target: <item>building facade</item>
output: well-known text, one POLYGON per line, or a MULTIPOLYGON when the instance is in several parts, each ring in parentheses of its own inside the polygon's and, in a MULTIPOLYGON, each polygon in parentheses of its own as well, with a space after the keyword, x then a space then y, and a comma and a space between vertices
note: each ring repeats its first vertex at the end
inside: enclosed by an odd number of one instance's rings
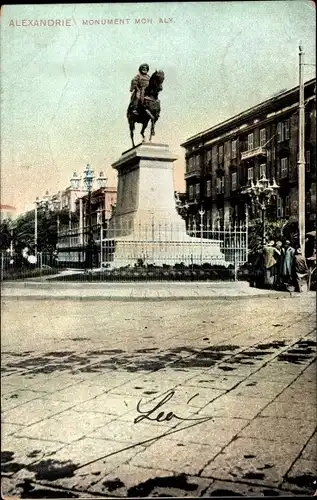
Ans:
POLYGON ((64 199, 62 195, 62 209, 69 208, 69 221, 67 225, 59 226, 58 231, 58 260, 61 265, 68 265, 81 266, 85 261, 89 233, 91 228, 94 243, 95 261, 95 265, 102 262, 103 259, 101 242, 107 228, 108 222, 111 216, 116 203, 117 191, 115 187, 104 187, 91 191, 90 200, 87 191, 83 192, 75 188, 69 187, 64 193, 64 199))
MULTIPOLYGON (((249 211, 247 195, 242 192, 253 181, 254 183, 264 175, 271 180, 275 179, 279 187, 278 194, 269 208, 267 214, 269 219, 276 220, 281 219, 298 220, 298 183, 297 164, 298 158, 299 86, 276 95, 265 101, 219 124, 188 139, 182 145, 185 149, 186 168, 185 175, 187 202, 189 206, 187 213, 187 221, 189 228, 197 225, 200 218, 199 211, 204 210, 204 225, 232 223, 245 220, 246 209, 251 217, 259 216, 255 209, 249 211)), ((306 224, 307 230, 315 225, 316 209, 316 79, 305 82, 305 114, 306 224)))

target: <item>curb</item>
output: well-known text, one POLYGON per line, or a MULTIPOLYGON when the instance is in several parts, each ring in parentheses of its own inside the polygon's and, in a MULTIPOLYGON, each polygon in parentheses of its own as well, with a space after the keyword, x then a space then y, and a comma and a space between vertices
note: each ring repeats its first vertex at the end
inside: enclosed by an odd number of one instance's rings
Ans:
POLYGON ((15 301, 24 300, 57 300, 80 301, 107 301, 130 302, 143 302, 150 301, 161 302, 166 301, 195 300, 208 300, 212 301, 229 300, 239 300, 267 298, 275 299, 290 298, 297 297, 291 295, 287 292, 279 292, 281 293, 272 294, 240 295, 207 295, 197 296, 199 295, 191 296, 170 296, 160 297, 150 296, 146 297, 140 296, 141 297, 133 296, 91 296, 69 296, 65 295, 61 296, 47 295, 14 295, 2 296, 2 300, 17 300, 15 301))
POLYGON ((189 288, 187 287, 215 288, 250 288, 249 282, 245 281, 174 281, 170 280, 164 281, 111 281, 80 281, 76 282, 58 281, 51 282, 47 281, 8 281, 10 280, 2 282, 1 289, 10 288, 22 289, 27 288, 38 288, 51 290, 52 289, 61 289, 66 288, 73 289, 88 288, 103 289, 106 287, 111 288, 115 287, 122 288, 139 288, 150 287, 150 288, 171 286, 177 288, 182 287, 189 288))

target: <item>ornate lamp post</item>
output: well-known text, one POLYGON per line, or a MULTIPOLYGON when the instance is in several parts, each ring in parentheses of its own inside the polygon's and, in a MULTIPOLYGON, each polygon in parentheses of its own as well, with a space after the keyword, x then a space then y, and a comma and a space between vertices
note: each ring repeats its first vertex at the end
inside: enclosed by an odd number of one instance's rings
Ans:
MULTIPOLYGON (((91 202, 91 196, 94 178, 94 172, 88 163, 83 173, 83 182, 88 195, 86 212, 88 216, 88 234, 86 250, 85 255, 85 267, 92 269, 93 265, 92 252, 93 254, 93 236, 92 225, 91 202)), ((83 216, 82 197, 79 198, 80 206, 79 223, 80 241, 83 245, 83 216)), ((80 183, 81 179, 75 171, 73 176, 70 180, 72 189, 77 190, 80 188, 80 183)))
POLYGON ((35 216, 34 235, 34 247, 35 257, 37 257, 38 239, 38 208, 40 201, 39 202, 39 197, 36 197, 35 204, 35 216))
POLYGON ((265 240, 265 236, 266 212, 268 206, 271 202, 271 199, 277 195, 279 187, 276 182, 274 177, 272 183, 266 177, 264 173, 261 178, 257 180, 256 185, 252 180, 250 186, 242 190, 242 194, 247 194, 251 200, 251 203, 258 206, 261 210, 262 214, 262 244, 265 240))
POLYGON ((93 254, 93 236, 92 225, 91 202, 91 196, 94 177, 94 173, 90 165, 88 163, 84 171, 84 175, 83 179, 85 187, 88 193, 88 198, 87 202, 88 208, 88 238, 86 254, 85 258, 86 262, 86 268, 92 269, 93 265, 92 252, 93 254))
POLYGON ((201 245, 200 258, 201 264, 202 266, 203 254, 203 216, 205 215, 205 211, 203 209, 202 203, 199 211, 200 212, 198 212, 200 216, 200 231, 201 245))
MULTIPOLYGON (((83 245, 83 201, 81 196, 77 198, 79 198, 79 237, 80 245, 83 245)), ((79 190, 80 184, 81 179, 75 171, 72 178, 70 179, 71 187, 74 191, 79 190)))
MULTIPOLYGON (((97 224, 99 225, 100 233, 100 265, 102 264, 103 258, 103 213, 104 211, 106 217, 106 193, 107 195, 106 191, 104 194, 104 207, 100 206, 97 211, 97 224)), ((95 180, 97 180, 98 188, 102 189, 106 188, 107 181, 108 179, 104 175, 103 171, 101 171, 98 178, 95 180)))

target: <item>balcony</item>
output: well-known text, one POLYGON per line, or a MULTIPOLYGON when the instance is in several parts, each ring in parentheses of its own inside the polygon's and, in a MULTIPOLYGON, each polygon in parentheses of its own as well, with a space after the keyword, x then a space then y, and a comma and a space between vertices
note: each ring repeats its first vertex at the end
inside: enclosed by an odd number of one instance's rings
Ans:
POLYGON ((195 167, 185 173, 184 178, 187 179, 193 177, 195 177, 200 178, 201 174, 201 170, 200 167, 195 167))
POLYGON ((267 152, 265 148, 261 146, 260 147, 254 148, 250 150, 245 151, 241 153, 241 160, 249 159, 250 158, 260 156, 266 156, 267 152))

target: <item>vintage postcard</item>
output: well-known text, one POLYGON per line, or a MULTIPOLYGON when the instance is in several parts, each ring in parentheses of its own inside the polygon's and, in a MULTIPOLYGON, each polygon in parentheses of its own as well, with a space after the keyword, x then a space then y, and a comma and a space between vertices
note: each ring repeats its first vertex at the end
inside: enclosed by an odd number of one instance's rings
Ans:
POLYGON ((2 497, 35 498, 266 496, 312 496, 316 487, 316 141, 316 4, 309 0, 259 1, 4 5, 1 10, 1 321, 1 427, 2 497))

